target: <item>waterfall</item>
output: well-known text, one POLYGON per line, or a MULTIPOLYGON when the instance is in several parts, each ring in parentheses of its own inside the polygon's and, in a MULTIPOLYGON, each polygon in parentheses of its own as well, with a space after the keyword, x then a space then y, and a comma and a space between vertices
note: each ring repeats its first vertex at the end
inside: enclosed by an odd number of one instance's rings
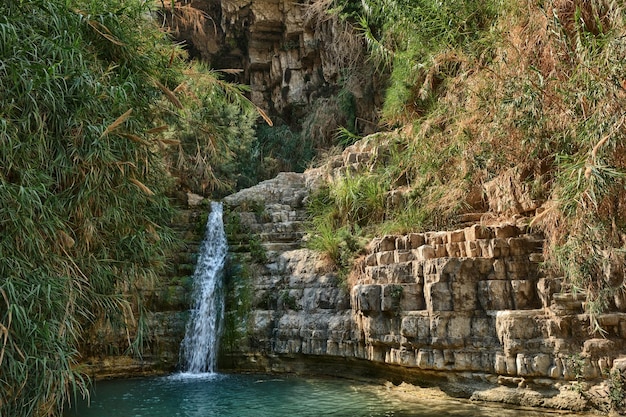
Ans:
POLYGON ((193 278, 194 282, 193 296, 194 300, 194 306, 186 329, 186 333, 181 345, 181 364, 184 371, 191 374, 213 373, 216 368, 219 338, 224 311, 224 306, 222 285, 223 271, 227 253, 227 243, 223 225, 222 215, 223 211, 222 204, 217 202, 211 202, 211 211, 207 220, 205 236, 200 248, 199 256, 193 278))

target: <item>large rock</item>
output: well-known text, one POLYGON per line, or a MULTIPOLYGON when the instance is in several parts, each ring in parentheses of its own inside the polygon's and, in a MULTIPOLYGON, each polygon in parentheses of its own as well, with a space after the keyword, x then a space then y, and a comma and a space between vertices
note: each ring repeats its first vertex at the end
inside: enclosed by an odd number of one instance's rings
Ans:
POLYGON ((522 166, 513 168, 501 174, 492 180, 484 184, 484 191, 491 211, 496 213, 517 214, 532 212, 544 202, 534 196, 533 189, 532 180, 534 173, 530 166, 522 166))
MULTIPOLYGON (((514 393, 530 385, 551 388, 536 398, 529 396, 518 403, 533 405, 541 399, 547 404, 564 404, 556 398, 562 394, 557 388, 573 381, 594 380, 609 371, 624 345, 626 334, 626 313, 599 316, 599 323, 607 330, 606 339, 591 338, 587 330, 587 317, 580 314, 582 298, 561 292, 561 280, 542 276, 538 266, 542 259, 542 237, 517 224, 502 223, 493 225, 474 225, 458 230, 385 236, 373 239, 366 252, 352 272, 349 285, 327 269, 319 255, 302 247, 301 238, 293 240, 294 247, 274 251, 252 278, 253 292, 284 297, 286 301, 274 303, 270 320, 248 321, 246 337, 229 356, 255 358, 266 355, 280 362, 280 370, 297 369, 286 358, 345 358, 359 359, 423 377, 433 372, 442 373, 459 382, 469 378, 466 389, 471 392, 475 377, 492 387, 491 393, 514 393), (498 384, 514 389, 497 391, 498 384)), ((228 205, 245 208, 252 201, 263 205, 267 213, 263 225, 258 214, 240 213, 259 233, 264 245, 271 246, 276 236, 263 231, 278 229, 290 219, 277 213, 292 210, 300 213, 309 190, 324 181, 336 178, 347 164, 371 160, 360 156, 358 150, 370 149, 366 145, 358 144, 343 153, 339 161, 298 176, 286 174, 227 198, 228 205)), ((505 399, 514 403, 513 396, 505 399)))
POLYGON ((365 121, 374 119, 376 114, 375 106, 380 97, 373 87, 373 77, 347 83, 345 77, 347 69, 356 62, 364 62, 365 43, 349 24, 315 6, 315 1, 269 0, 195 0, 191 2, 176 2, 174 13, 167 12, 167 21, 174 36, 185 43, 192 56, 208 63, 211 68, 224 69, 233 80, 250 86, 250 97, 252 102, 273 116, 278 116, 289 123, 299 123, 308 115, 303 111, 315 103, 327 104, 319 106, 318 112, 326 112, 327 126, 320 125, 318 129, 325 130, 325 135, 332 135, 338 126, 329 122, 340 116, 341 110, 336 106, 331 106, 329 98, 342 89, 349 91, 355 102, 356 120, 359 131, 370 133, 375 124, 365 121))

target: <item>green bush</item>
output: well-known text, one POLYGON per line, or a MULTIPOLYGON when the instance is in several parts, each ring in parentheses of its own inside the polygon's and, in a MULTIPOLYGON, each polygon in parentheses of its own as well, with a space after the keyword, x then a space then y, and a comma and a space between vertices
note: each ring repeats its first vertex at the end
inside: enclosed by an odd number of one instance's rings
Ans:
POLYGON ((184 70, 185 79, 178 80, 179 84, 173 86, 178 102, 174 106, 162 100, 161 106, 168 109, 163 120, 167 125, 167 130, 160 134, 161 143, 167 148, 168 164, 180 182, 179 187, 203 195, 223 195, 250 184, 252 180, 247 177, 249 161, 247 157, 257 141, 254 128, 259 114, 258 109, 242 95, 246 89, 222 81, 219 73, 211 71, 196 62, 184 70))
MULTIPOLYGON (((383 114, 387 120, 407 120, 413 112, 423 112, 429 107, 431 98, 437 95, 439 85, 447 78, 456 75, 466 54, 484 59, 495 43, 489 34, 497 20, 499 5, 497 0, 484 1, 480 0, 463 1, 455 0, 436 1, 432 0, 363 0, 361 4, 358 22, 369 46, 372 56, 379 66, 391 71, 383 109, 383 114)), ((353 6, 339 2, 350 17, 357 14, 353 6)))
POLYGON ((225 274, 225 307, 224 328, 220 345, 222 351, 231 352, 235 352, 244 343, 247 333, 249 313, 252 309, 253 290, 252 285, 252 273, 246 264, 237 254, 231 254, 226 265, 225 274))
POLYGON ((152 21, 145 2, 137 0, 27 0, 0 2, 0 196, 0 416, 56 416, 73 393, 85 393, 87 382, 77 366, 79 343, 94 321, 128 327, 128 349, 138 353, 144 343, 143 299, 138 287, 156 276, 163 266, 164 251, 170 247, 172 235, 167 227, 172 214, 165 192, 173 185, 167 164, 168 146, 186 147, 188 136, 221 143, 225 135, 229 146, 216 147, 208 162, 212 164, 228 152, 236 136, 248 134, 248 120, 228 131, 229 122, 249 114, 227 104, 239 102, 234 90, 210 74, 192 76, 182 54, 152 21), (167 126, 187 126, 182 138, 166 135, 167 126), (216 86, 210 93, 193 88, 209 84, 216 86), (186 79, 189 95, 181 91, 186 79))

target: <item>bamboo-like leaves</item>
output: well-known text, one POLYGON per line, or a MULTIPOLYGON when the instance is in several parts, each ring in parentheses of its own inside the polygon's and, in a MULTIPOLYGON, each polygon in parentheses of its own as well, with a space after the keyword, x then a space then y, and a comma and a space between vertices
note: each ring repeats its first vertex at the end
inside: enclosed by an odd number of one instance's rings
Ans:
POLYGON ((7 309, 9 312, 6 323, 6 327, 4 324, 0 323, 0 335, 2 339, 2 346, 0 350, 0 366, 2 366, 5 351, 9 337, 9 330, 11 326, 12 318, 12 314, 11 316, 9 301, 5 290, 0 288, 0 294, 2 294, 2 297, 7 309))
POLYGON ((168 145, 180 145, 181 143, 181 141, 176 139, 169 139, 163 138, 165 139, 159 139, 158 141, 163 144, 168 145))
POLYGON ((167 98, 172 104, 179 109, 183 109, 183 106, 179 99, 176 97, 175 93, 168 89, 167 87, 157 80, 155 80, 155 85, 160 89, 161 89, 167 98))
POLYGON ((255 105, 255 109, 269 126, 273 126, 273 123, 271 119, 264 110, 259 107, 255 105))
POLYGON ((153 191, 144 184, 138 180, 134 178, 130 178, 129 181, 133 183, 135 185, 145 194, 149 196, 154 196, 155 194, 153 191))
POLYGON ((114 130, 118 127, 128 119, 132 113, 132 109, 130 109, 116 119, 113 123, 108 126, 107 126, 102 135, 103 138, 105 136, 114 130))
POLYGON ((160 238, 168 229, 151 226, 168 223, 170 212, 163 190, 168 176, 155 142, 145 139, 151 128, 164 125, 154 107, 154 98, 160 94, 152 79, 180 77, 184 63, 177 61, 164 70, 174 48, 164 44, 164 35, 143 16, 142 2, 131 0, 120 11, 118 1, 78 1, 28 0, 21 2, 0 2, 0 173, 0 357, 0 416, 58 416, 73 390, 84 393, 85 383, 75 367, 79 344, 96 317, 121 317, 120 303, 110 300, 124 300, 128 305, 137 295, 132 293, 118 294, 119 288, 135 288, 128 282, 153 273, 169 240, 160 238), (137 192, 127 192, 129 187, 137 187, 137 192), (149 225, 155 231, 144 232, 149 225))
POLYGON ((192 66, 185 72, 186 78, 184 82, 180 82, 173 91, 164 86, 160 87, 166 99, 162 101, 161 107, 168 116, 163 120, 168 124, 152 129, 149 133, 155 134, 155 139, 163 151, 167 153, 174 172, 185 179, 186 184, 197 193, 205 193, 217 190, 227 190, 234 184, 234 180, 225 180, 222 176, 236 177, 239 173, 233 172, 224 173, 221 169, 233 165, 238 153, 246 152, 253 139, 252 125, 256 117, 253 113, 262 114, 271 122, 265 113, 256 108, 243 94, 243 88, 221 80, 218 73, 206 69, 197 64, 192 66))
MULTIPOLYGON (((258 114, 271 125, 268 115, 245 98, 241 88, 225 82, 206 69, 190 75, 180 49, 166 43, 166 38, 145 15, 145 1, 126 0, 122 9, 118 0, 26 0, 18 2, 0 2, 0 201, 0 376, 0 416, 60 415, 72 391, 85 392, 85 382, 74 365, 81 340, 92 340, 91 327, 97 320, 117 326, 128 336, 120 342, 137 353, 143 344, 142 301, 136 283, 154 276, 163 262, 163 252, 172 239, 167 235, 171 212, 164 190, 169 180, 169 170, 177 171, 176 159, 184 160, 179 171, 188 175, 204 191, 233 185, 238 175, 235 155, 249 148, 254 136, 252 127, 258 114)), ((80 346, 86 355, 102 341, 80 346)))
POLYGON ((94 20, 90 20, 86 23, 91 27, 100 35, 112 43, 119 46, 123 46, 125 44, 115 38, 108 28, 102 24, 94 20))
POLYGON ((170 127, 166 125, 162 125, 148 130, 146 133, 149 134, 156 134, 164 132, 168 130, 169 128, 170 127))
POLYGON ((130 140, 134 142, 145 146, 150 146, 149 142, 148 142, 137 135, 133 134, 125 133, 119 133, 119 136, 121 136, 130 140))

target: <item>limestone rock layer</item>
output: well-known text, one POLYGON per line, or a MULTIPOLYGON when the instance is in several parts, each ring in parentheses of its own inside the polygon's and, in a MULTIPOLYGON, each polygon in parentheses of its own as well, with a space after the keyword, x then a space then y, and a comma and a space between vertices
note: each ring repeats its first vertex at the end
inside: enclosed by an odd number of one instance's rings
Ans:
MULTIPOLYGON (((503 389, 546 389, 554 391, 539 405, 562 407, 561 401, 570 402, 565 408, 585 409, 586 405, 561 399, 579 384, 598 385, 592 397, 601 402, 608 391, 602 380, 622 362, 626 335, 626 312, 611 312, 598 317, 605 334, 590 333, 589 317, 583 313, 583 297, 562 291, 560 279, 543 276, 541 270, 543 238, 522 222, 505 222, 488 225, 477 223, 456 230, 383 236, 373 239, 355 265, 349 278, 343 282, 316 253, 304 247, 302 229, 307 195, 319 182, 320 171, 311 170, 303 174, 286 174, 228 197, 224 200, 260 239, 267 252, 267 262, 256 267, 251 278, 253 301, 242 338, 225 352, 225 365, 240 369, 299 370, 292 360, 361 360, 419 378, 443 377, 448 380, 467 380, 469 385, 483 384, 497 391, 472 391, 463 393, 481 399, 496 399, 503 389), (256 201, 256 212, 246 210, 246 201, 256 201), (258 204, 263 205, 263 213, 259 213, 258 204)), ((357 145, 345 151, 333 168, 338 170, 362 151, 357 145)), ((519 399, 519 392, 504 401, 529 405, 533 402, 519 399)))

